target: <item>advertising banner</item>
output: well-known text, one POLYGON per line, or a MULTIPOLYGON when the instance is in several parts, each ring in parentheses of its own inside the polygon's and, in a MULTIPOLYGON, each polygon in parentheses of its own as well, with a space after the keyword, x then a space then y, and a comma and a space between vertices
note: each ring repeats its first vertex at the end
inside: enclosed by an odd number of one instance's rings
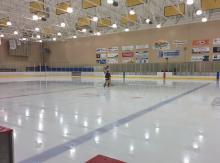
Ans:
POLYGON ((171 50, 173 51, 169 50, 171 51, 159 51, 159 57, 162 58, 171 58, 180 56, 180 50, 171 50))
POLYGON ((143 45, 136 45, 136 49, 138 50, 147 49, 149 48, 149 45, 147 44, 143 45))
POLYGON ((194 47, 208 47, 209 45, 209 40, 207 39, 203 40, 193 40, 192 45, 194 47))
POLYGON ((173 43, 176 47, 182 47, 186 45, 187 43, 187 41, 185 40, 174 40, 173 43))
POLYGON ((220 38, 215 38, 213 41, 213 47, 220 47, 220 38))
POLYGON ((214 55, 213 57, 213 61, 220 61, 220 55, 214 55))
POLYGON ((134 52, 122 52, 122 57, 133 57, 134 56, 134 52))
POLYGON ((119 47, 112 47, 107 50, 111 53, 112 52, 118 52, 119 51, 119 47))
POLYGON ((191 61, 195 62, 202 61, 209 61, 209 56, 207 55, 195 55, 191 57, 191 61))
POLYGON ((154 49, 159 50, 169 50, 170 48, 170 43, 168 41, 162 40, 158 40, 160 41, 156 41, 154 44, 154 49))
POLYGON ((213 53, 220 53, 220 47, 213 47, 213 53))
POLYGON ((208 47, 195 47, 193 48, 192 49, 192 53, 194 54, 198 54, 209 53, 210 52, 210 48, 208 47))
POLYGON ((148 63, 148 58, 149 54, 148 51, 143 51, 141 52, 136 52, 135 55, 136 59, 136 63, 148 63))
POLYGON ((132 58, 123 58, 122 61, 122 63, 134 63, 134 59, 132 58))
POLYGON ((122 51, 133 51, 134 50, 134 46, 133 45, 129 45, 127 46, 122 46, 122 51))
POLYGON ((97 64, 106 64, 106 59, 99 59, 101 60, 96 60, 97 64))
POLYGON ((107 53, 108 52, 107 48, 97 48, 96 51, 96 53, 107 53))

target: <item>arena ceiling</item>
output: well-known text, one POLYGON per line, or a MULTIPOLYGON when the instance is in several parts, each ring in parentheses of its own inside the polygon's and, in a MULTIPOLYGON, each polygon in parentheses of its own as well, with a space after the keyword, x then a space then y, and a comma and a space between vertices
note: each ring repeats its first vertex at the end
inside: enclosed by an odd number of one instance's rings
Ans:
POLYGON ((218 8, 220 8, 220 0, 0 0, 0 37, 4 37, 8 39, 17 39, 37 41, 48 41, 63 40, 73 38, 90 36, 92 35, 96 37, 99 35, 139 30, 143 29, 158 28, 166 26, 172 26, 196 22, 206 21, 206 17, 208 21, 220 19, 220 13, 218 8), (203 10, 201 14, 196 13, 199 9, 203 10), (188 5, 189 1, 193 1, 193 4, 188 5))

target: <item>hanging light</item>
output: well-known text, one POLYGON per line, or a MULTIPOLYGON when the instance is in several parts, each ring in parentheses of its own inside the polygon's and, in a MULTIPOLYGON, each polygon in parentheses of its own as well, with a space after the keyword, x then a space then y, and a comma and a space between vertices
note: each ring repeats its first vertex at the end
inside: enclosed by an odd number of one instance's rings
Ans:
POLYGON ((148 17, 145 22, 146 22, 148 25, 151 21, 148 17))
POLYGON ((117 24, 115 22, 113 25, 112 23, 112 28, 116 29, 117 28, 117 24))
POLYGON ((82 32, 85 33, 88 31, 84 28, 83 30, 82 28, 82 32))
POLYGON ((101 32, 97 32, 96 35, 99 36, 101 35, 101 32))
POLYGON ((22 38, 23 41, 26 41, 28 39, 26 38, 22 38))
POLYGON ((11 26, 13 24, 9 21, 7 21, 6 25, 9 26, 11 26))
POLYGON ((72 37, 75 39, 78 37, 75 35, 72 37))
POLYGON ((42 43, 42 40, 39 40, 40 43, 42 43))
POLYGON ((194 0, 187 0, 186 4, 187 2, 187 5, 192 5, 194 2, 194 0))
POLYGON ((198 15, 198 16, 202 14, 203 12, 203 11, 199 9, 199 10, 196 11, 196 15, 198 15))
POLYGON ((67 25, 63 22, 59 25, 61 25, 61 27, 65 27, 67 25))
POLYGON ((123 31, 128 32, 131 30, 128 28, 127 28, 123 31))
POLYGON ((35 31, 39 32, 37 31, 41 30, 37 27, 35 29, 35 31))
POLYGON ((18 31, 14 31, 14 35, 18 35, 18 31))
POLYGON ((0 37, 3 38, 4 36, 4 34, 1 34, 0 37))
POLYGON ((63 35, 59 32, 56 34, 59 36, 63 35))
POLYGON ((33 15, 32 18, 35 22, 36 21, 39 19, 38 15, 33 15))
POLYGON ((54 41, 58 40, 54 37, 53 40, 54 41))
POLYGON ((135 13, 134 9, 131 9, 129 12, 130 15, 135 15, 135 13))
POLYGON ((113 0, 107 0, 107 3, 112 5, 114 2, 113 0))
POLYGON ((161 28, 161 24, 157 24, 156 28, 157 26, 157 28, 161 28))
POLYGON ((208 18, 207 17, 203 17, 202 19, 202 23, 203 21, 204 23, 208 21, 208 18))
POLYGON ((39 39, 42 37, 39 35, 35 36, 39 39))
POLYGON ((73 8, 72 7, 68 7, 67 10, 68 13, 72 13, 73 12, 73 8))
POLYGON ((96 16, 95 16, 91 19, 95 22, 99 21, 98 20, 98 17, 96 16))

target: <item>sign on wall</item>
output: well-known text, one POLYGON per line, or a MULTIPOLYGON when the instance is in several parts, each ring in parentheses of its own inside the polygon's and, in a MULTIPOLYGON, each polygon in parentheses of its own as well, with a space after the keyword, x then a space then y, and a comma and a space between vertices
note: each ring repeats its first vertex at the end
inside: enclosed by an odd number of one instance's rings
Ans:
POLYGON ((176 47, 182 47, 186 46, 187 42, 186 40, 174 40, 173 43, 176 47))
POLYGON ((136 52, 135 55, 136 59, 136 63, 148 63, 148 58, 149 54, 148 51, 143 51, 141 52, 136 52))
POLYGON ((205 40, 193 40, 192 45, 193 46, 192 51, 193 54, 201 54, 208 53, 210 52, 209 41, 208 39, 203 39, 205 40))
POLYGON ((96 53, 106 53, 108 51, 107 48, 97 48, 96 51, 96 53))
POLYGON ((220 53, 220 38, 215 38, 213 41, 213 53, 220 53))
POLYGON ((171 50, 169 51, 159 51, 159 57, 162 58, 171 58, 180 56, 180 50, 171 50))
POLYGON ((214 55, 213 57, 213 61, 220 61, 220 55, 214 55))
POLYGON ((136 50, 141 50, 150 48, 149 47, 149 45, 147 44, 143 45, 136 45, 136 50))
POLYGON ((154 49, 157 50, 169 50, 170 48, 170 43, 168 41, 164 40, 158 40, 160 41, 156 41, 154 44, 154 49))
POLYGON ((134 52, 122 52, 122 57, 133 57, 134 56, 134 52))
POLYGON ((191 58, 192 63, 193 62, 204 61, 209 61, 209 56, 207 55, 193 55, 191 58))
POLYGON ((129 45, 127 46, 122 46, 122 51, 133 51, 134 50, 134 46, 133 45, 129 45))

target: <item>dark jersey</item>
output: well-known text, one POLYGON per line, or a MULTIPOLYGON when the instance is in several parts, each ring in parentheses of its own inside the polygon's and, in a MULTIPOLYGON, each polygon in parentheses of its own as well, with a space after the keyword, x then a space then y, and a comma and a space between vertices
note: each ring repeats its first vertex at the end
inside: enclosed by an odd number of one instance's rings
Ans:
POLYGON ((111 75, 108 71, 105 75, 105 79, 108 80, 110 79, 111 75))

